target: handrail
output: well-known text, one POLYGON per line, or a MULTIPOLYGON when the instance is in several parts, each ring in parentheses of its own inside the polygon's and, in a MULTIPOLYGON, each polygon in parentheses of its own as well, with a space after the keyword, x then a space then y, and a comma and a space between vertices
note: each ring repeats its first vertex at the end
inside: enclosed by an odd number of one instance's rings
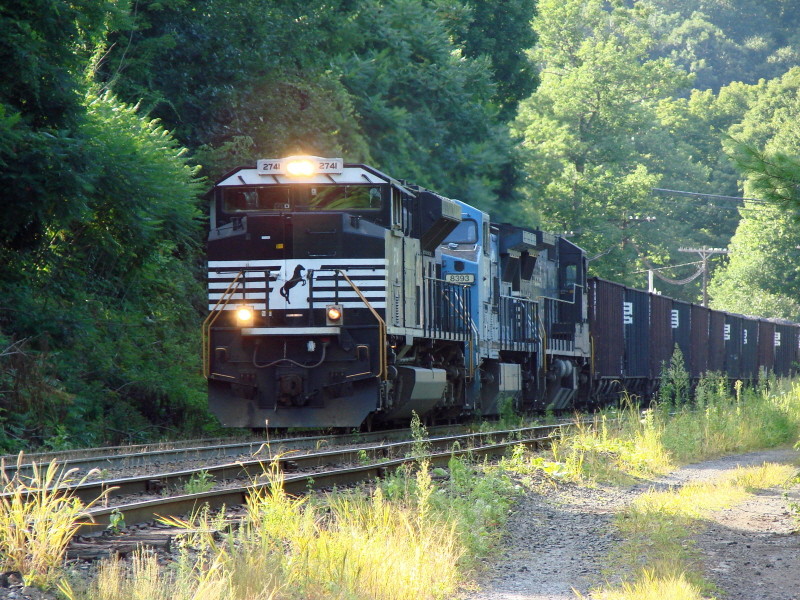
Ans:
POLYGON ((537 311, 537 319, 539 323, 540 329, 540 333, 542 341, 542 349, 541 353, 542 357, 542 367, 544 372, 548 371, 547 370, 547 335, 546 328, 542 319, 542 315, 537 311))
MULTIPOLYGON (((462 296, 458 295, 455 297, 458 301, 458 307, 447 294, 443 294, 442 297, 454 310, 454 314, 462 320, 466 326, 472 325, 476 332, 477 333, 472 317, 462 301, 462 296)), ((430 281, 441 283, 451 286, 456 289, 460 288, 464 292, 464 297, 468 297, 466 292, 470 286, 452 282, 433 277, 425 276, 424 279, 430 281)))
MULTIPOLYGON (((462 298, 458 297, 459 305, 465 320, 468 324, 470 330, 469 343, 469 370, 468 377, 470 380, 474 378, 474 373, 477 366, 476 363, 474 349, 474 341, 480 336, 471 313, 463 304, 462 298)), ((466 288, 468 286, 461 286, 466 288)))
POLYGON ((572 285, 573 287, 572 292, 573 300, 565 300, 549 296, 542 295, 536 296, 537 300, 540 299, 545 299, 572 305, 576 304, 577 300, 577 295, 576 293, 578 288, 583 289, 586 287, 580 284, 574 283, 572 285))
POLYGON ((202 346, 203 374, 207 379, 210 375, 210 369, 211 341, 210 330, 213 325, 219 316, 230 302, 239 282, 245 271, 240 270, 220 297, 211 311, 204 321, 201 328, 202 336, 202 346))
MULTIPOLYGON (((469 359, 468 363, 469 367, 468 378, 473 379, 477 367, 474 350, 475 342, 479 336, 478 330, 471 313, 464 303, 464 298, 470 298, 466 293, 462 296, 456 295, 457 305, 453 303, 452 299, 446 295, 442 296, 455 311, 455 314, 463 321, 469 331, 467 334, 469 347, 469 359)), ((469 286, 452 282, 438 278, 429 276, 424 276, 425 280, 431 281, 448 285, 457 288, 461 288, 466 292, 469 286)))
MULTIPOLYGON (((468 377, 471 381, 474 377, 475 371, 477 367, 474 345, 479 336, 479 332, 472 316, 468 311, 465 311, 469 324, 471 334, 469 337, 469 354, 470 358, 469 363, 469 370, 468 377)), ((463 305, 461 310, 464 310, 463 305)))
MULTIPOLYGON (((517 304, 528 307, 528 311, 532 308, 535 315, 533 319, 527 320, 529 324, 533 325, 532 329, 536 328, 536 322, 539 317, 539 309, 540 305, 539 301, 519 296, 515 296, 500 294, 499 297, 499 306, 501 311, 508 311, 508 304, 517 304)), ((519 341, 525 342, 527 340, 503 339, 502 341, 512 342, 519 341)), ((506 335, 501 330, 501 337, 506 335)), ((523 326, 526 331, 529 327, 523 326)), ((535 331, 530 332, 535 334, 535 331)), ((520 332, 515 329, 518 333, 520 332)))
POLYGON ((378 375, 382 380, 386 380, 388 372, 386 344, 386 326, 385 322, 371 304, 358 287, 352 281, 344 271, 340 269, 333 269, 334 272, 340 274, 344 278, 377 320, 379 327, 379 339, 378 343, 380 370, 378 375))

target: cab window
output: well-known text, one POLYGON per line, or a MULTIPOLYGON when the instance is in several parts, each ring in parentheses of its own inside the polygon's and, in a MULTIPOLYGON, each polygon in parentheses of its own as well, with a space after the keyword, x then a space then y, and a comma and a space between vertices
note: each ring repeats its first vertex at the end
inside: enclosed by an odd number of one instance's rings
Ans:
POLYGON ((472 219, 463 219, 449 235, 444 242, 446 244, 450 243, 459 244, 475 244, 478 240, 478 230, 476 221, 472 219))
POLYGON ((355 209, 359 210, 380 209, 382 204, 381 192, 379 188, 372 186, 350 185, 352 186, 322 186, 310 189, 309 201, 306 208, 310 210, 342 210, 355 209))
POLYGON ((240 187, 223 189, 223 212, 230 213, 249 212, 253 211, 288 210, 290 203, 289 186, 264 186, 262 187, 240 187))
POLYGON ((379 210, 382 206, 382 192, 380 187, 372 185, 280 186, 270 186, 234 187, 223 189, 222 196, 222 205, 224 213, 261 212, 296 210, 379 210))

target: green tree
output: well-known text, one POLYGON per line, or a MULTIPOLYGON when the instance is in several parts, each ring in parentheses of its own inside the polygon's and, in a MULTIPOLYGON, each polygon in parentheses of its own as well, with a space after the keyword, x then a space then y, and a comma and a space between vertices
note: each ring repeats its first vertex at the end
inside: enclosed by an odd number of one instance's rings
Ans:
MULTIPOLYGON (((280 82, 282 73, 314 69, 325 59, 331 28, 338 26, 337 10, 346 11, 353 2, 340 3, 338 9, 322 1, 277 0, 265 3, 254 0, 213 0, 199 4, 185 0, 144 0, 137 2, 127 25, 109 33, 107 50, 95 63, 95 77, 130 103, 141 103, 146 113, 161 120, 183 143, 193 147, 237 134, 230 129, 241 98, 267 82, 280 82)), ((302 91, 296 91, 296 101, 302 102, 302 91)))
POLYGON ((494 92, 489 61, 485 58, 469 59, 453 41, 448 22, 424 3, 417 0, 366 0, 354 21, 361 37, 353 43, 352 52, 342 57, 338 63, 343 75, 342 81, 352 96, 362 131, 367 135, 371 154, 376 164, 387 173, 397 174, 447 195, 463 198, 486 208, 490 206, 495 197, 501 171, 510 161, 508 133, 491 104, 494 92))
POLYGON ((78 133, 84 114, 82 95, 84 61, 107 22, 115 12, 114 3, 109 1, 83 1, 71 2, 35 0, 7 3, 0 9, 0 61, 3 65, 0 82, 0 184, 3 190, 2 200, 3 218, 0 224, 0 279, 7 275, 8 253, 21 248, 34 248, 48 242, 44 224, 55 219, 69 219, 80 213, 91 184, 82 159, 82 141, 78 133))
POLYGON ((800 68, 794 68, 778 79, 753 86, 755 96, 742 122, 731 127, 725 146, 746 177, 744 188, 745 195, 756 199, 745 204, 740 224, 732 241, 730 259, 726 268, 716 272, 710 289, 715 307, 738 312, 800 320, 800 304, 797 300, 797 292, 800 281, 798 270, 800 255, 800 228, 798 224, 800 201, 797 184, 800 180, 800 128, 797 124, 800 117, 800 68))
POLYGON ((669 16, 660 20, 658 27, 664 34, 664 43, 657 51, 659 55, 669 56, 696 76, 696 87, 701 90, 710 89, 717 90, 735 80, 754 85, 761 78, 771 79, 777 77, 797 63, 800 52, 800 36, 798 30, 800 15, 794 2, 786 0, 648 0, 655 6, 669 16))
POLYGON ((489 0, 471 0, 466 4, 471 14, 463 35, 464 55, 471 58, 488 57, 496 87, 494 101, 500 109, 499 118, 506 122, 514 117, 519 103, 533 92, 538 84, 538 75, 528 53, 535 46, 536 38, 532 22, 536 14, 536 4, 527 0, 510 0, 500 3, 489 0))
MULTIPOLYGON (((524 140, 527 178, 524 188, 527 218, 553 230, 575 232, 575 241, 586 248, 597 261, 592 264, 595 273, 620 279, 640 254, 654 256, 662 251, 650 217, 660 215, 659 204, 650 193, 660 180, 659 153, 675 144, 660 123, 657 109, 659 101, 688 86, 689 80, 669 59, 650 59, 655 40, 647 27, 652 13, 640 2, 629 8, 616 3, 609 10, 602 1, 570 1, 542 0, 536 25, 539 41, 534 54, 541 70, 541 86, 522 104, 515 127, 524 140)), ((668 221, 657 224, 665 238, 668 221)))
POLYGON ((800 321, 800 305, 797 292, 800 285, 800 231, 795 220, 777 207, 762 203, 747 202, 742 210, 742 219, 729 247, 730 254, 728 264, 715 272, 709 287, 712 308, 743 314, 790 319, 794 321, 800 321))
POLYGON ((197 200, 199 184, 179 147, 159 124, 138 115, 135 109, 106 94, 86 101, 84 121, 77 133, 83 141, 81 155, 91 187, 80 212, 68 220, 60 218, 45 222, 48 245, 7 252, 6 277, 0 285, 4 301, 0 329, 14 340, 30 340, 26 347, 38 385, 15 386, 14 393, 0 397, 0 408, 16 413, 14 424, 26 437, 43 440, 57 430, 85 443, 102 443, 112 431, 145 430, 154 423, 177 425, 191 407, 196 412, 201 406, 201 388, 196 357, 198 314, 203 301, 202 290, 192 271, 199 264, 197 236, 201 220, 197 200))

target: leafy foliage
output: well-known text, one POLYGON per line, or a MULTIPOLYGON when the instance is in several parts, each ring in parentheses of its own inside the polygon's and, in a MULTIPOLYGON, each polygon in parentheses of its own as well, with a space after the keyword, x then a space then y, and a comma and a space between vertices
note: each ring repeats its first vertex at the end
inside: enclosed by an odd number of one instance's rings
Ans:
MULTIPOLYGON (((198 247, 195 239, 201 221, 196 201, 198 181, 168 133, 153 121, 141 118, 133 109, 108 94, 88 100, 81 133, 86 176, 93 193, 73 202, 72 219, 59 215, 42 224, 48 245, 9 254, 1 281, 5 303, 1 328, 14 339, 28 339, 26 370, 37 369, 39 386, 18 385, 0 399, 2 407, 18 414, 15 423, 20 436, 43 440, 60 426, 72 434, 74 443, 98 443, 150 427, 150 422, 175 423, 184 416, 181 411, 200 401, 199 386, 185 374, 197 369, 195 353, 197 314, 189 299, 199 308, 202 290, 185 262, 194 263, 198 247)), ((19 356, 5 363, 6 376, 19 382, 19 356)))
POLYGON ((742 122, 731 127, 726 147, 746 175, 745 194, 756 199, 747 202, 741 211, 742 219, 731 242, 729 262, 725 269, 716 272, 710 288, 714 306, 727 310, 795 320, 800 319, 800 304, 797 300, 796 290, 799 281, 800 235, 797 216, 800 205, 796 182, 800 180, 800 147, 797 120, 800 110, 796 95, 800 87, 800 69, 795 68, 786 73, 782 78, 754 86, 756 94, 742 122))
POLYGON ((497 115, 490 102, 494 93, 487 59, 467 59, 460 48, 451 42, 451 33, 444 22, 422 2, 415 0, 393 0, 386 2, 365 0, 355 22, 361 39, 353 43, 353 52, 341 58, 342 81, 352 96, 362 129, 367 134, 372 156, 377 164, 387 173, 399 173, 413 181, 454 197, 466 198, 482 207, 489 207, 494 199, 494 188, 499 185, 499 173, 509 160, 507 131, 497 121, 497 115))
POLYGON ((494 102, 499 107, 501 118, 506 121, 514 117, 518 104, 532 93, 538 84, 538 74, 526 51, 532 49, 536 41, 536 37, 532 24, 536 10, 535 3, 524 0, 509 0, 499 4, 490 0, 473 0, 466 5, 471 11, 469 22, 465 24, 463 36, 464 54, 472 59, 484 56, 488 58, 496 88, 494 102))
POLYGON ((528 178, 524 189, 529 200, 526 217, 558 232, 573 232, 576 241, 601 261, 592 266, 597 274, 619 276, 639 254, 659 252, 658 241, 644 222, 659 211, 650 190, 658 185, 660 166, 653 159, 655 147, 671 144, 670 135, 660 127, 656 110, 659 101, 688 86, 688 78, 668 59, 654 59, 649 55, 656 43, 648 24, 650 13, 640 3, 631 8, 616 5, 607 11, 603 2, 575 0, 565 2, 545 1, 539 3, 539 17, 535 24, 540 40, 534 55, 542 68, 542 84, 521 106, 515 127, 524 140, 528 178))
POLYGON ((668 35, 660 51, 671 57, 696 76, 695 87, 700 90, 712 89, 718 90, 734 80, 754 85, 761 79, 776 78, 796 64, 800 51, 800 38, 797 33, 800 16, 794 3, 789 0, 649 0, 650 3, 669 15, 660 25, 668 35))

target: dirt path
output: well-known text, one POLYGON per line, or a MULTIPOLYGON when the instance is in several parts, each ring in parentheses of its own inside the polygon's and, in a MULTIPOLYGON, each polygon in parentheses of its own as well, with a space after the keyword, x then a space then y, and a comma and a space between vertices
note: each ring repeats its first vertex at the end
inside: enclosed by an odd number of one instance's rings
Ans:
MULTIPOLYGON (((663 478, 625 490, 610 488, 591 489, 560 485, 557 492, 527 495, 517 507, 509 523, 507 540, 499 552, 487 566, 486 575, 478 581, 480 590, 461 595, 466 600, 575 600, 577 592, 591 599, 590 589, 607 580, 614 581, 614 574, 604 571, 608 555, 616 543, 611 526, 612 515, 651 487, 667 489, 697 480, 713 479, 736 466, 750 466, 770 462, 790 463, 797 460, 798 452, 791 449, 780 449, 727 457, 684 467, 663 478)), ((769 490, 732 509, 719 512, 696 541, 703 556, 709 579, 718 584, 720 597, 729 600, 800 600, 800 537, 791 534, 797 524, 788 510, 782 490, 769 490)), ((791 493, 800 502, 800 494, 796 486, 791 493)))
MULTIPOLYGON (((800 537, 794 533, 799 524, 787 509, 787 500, 784 496, 784 490, 773 489, 764 491, 733 508, 716 513, 709 527, 695 539, 704 557, 704 564, 708 578, 718 586, 721 596, 727 600, 800 600, 800 537)), ((796 485, 788 494, 788 501, 800 503, 800 490, 796 485)))

